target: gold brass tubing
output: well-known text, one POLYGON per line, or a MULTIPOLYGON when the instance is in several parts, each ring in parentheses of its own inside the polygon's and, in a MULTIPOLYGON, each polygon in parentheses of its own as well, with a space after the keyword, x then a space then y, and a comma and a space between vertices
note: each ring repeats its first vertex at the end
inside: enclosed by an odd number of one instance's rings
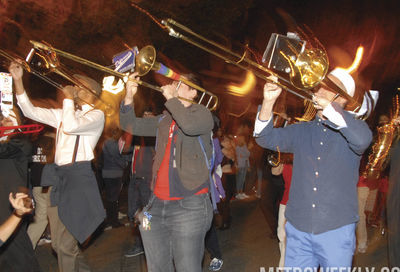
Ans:
MULTIPOLYGON (((77 62, 88 66, 93 68, 110 74, 120 78, 126 81, 128 77, 128 74, 121 73, 104 66, 98 64, 83 58, 55 48, 39 42, 30 40, 35 48, 37 48, 48 51, 53 51, 59 55, 77 62)), ((216 98, 216 101, 211 110, 215 109, 217 106, 218 100, 216 96, 212 95, 203 88, 181 77, 179 80, 191 87, 209 95, 216 98)), ((133 79, 128 79, 135 82, 140 85, 163 93, 163 91, 161 87, 150 84, 141 80, 133 79)), ((196 102, 180 97, 179 98, 195 104, 197 104, 196 102)))
MULTIPOLYGON (((305 90, 300 90, 305 93, 305 96, 293 90, 289 87, 279 82, 275 82, 259 72, 252 70, 245 66, 233 60, 228 59, 227 57, 219 53, 208 48, 203 45, 198 43, 176 31, 170 26, 167 24, 170 23, 180 27, 181 25, 170 19, 162 22, 166 25, 171 35, 181 39, 207 52, 226 61, 227 62, 237 66, 244 70, 250 70, 258 77, 268 82, 276 84, 282 88, 295 95, 305 100, 312 102, 312 98, 310 93, 305 90)), ((260 69, 278 78, 283 81, 288 82, 286 79, 280 76, 274 72, 262 66, 257 63, 246 58, 242 61, 244 61, 251 65, 255 66, 260 69)), ((206 39, 195 33, 189 29, 189 33, 200 39, 205 41, 215 46, 228 53, 240 58, 242 57, 235 53, 230 51, 226 48, 206 39)), ((188 29, 187 27, 183 27, 183 31, 184 30, 188 29)))

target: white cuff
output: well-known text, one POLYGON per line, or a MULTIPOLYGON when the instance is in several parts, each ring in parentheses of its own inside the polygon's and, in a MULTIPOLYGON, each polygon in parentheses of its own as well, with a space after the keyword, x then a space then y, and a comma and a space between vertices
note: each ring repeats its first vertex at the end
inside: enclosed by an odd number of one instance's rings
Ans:
POLYGON ((256 120, 255 122, 253 136, 256 136, 261 133, 262 130, 268 125, 272 118, 269 119, 264 121, 259 119, 259 113, 261 112, 257 112, 256 120))
POLYGON ((322 112, 323 116, 324 116, 330 121, 339 127, 337 128, 339 129, 347 127, 347 125, 343 117, 340 113, 336 111, 332 105, 333 104, 329 104, 322 112))
POLYGON ((63 101, 63 107, 68 108, 68 107, 70 108, 74 108, 74 101, 71 99, 67 99, 66 97, 63 101))
POLYGON ((25 90, 24 93, 19 95, 16 95, 16 96, 18 103, 23 103, 27 101, 29 101, 29 99, 25 90))

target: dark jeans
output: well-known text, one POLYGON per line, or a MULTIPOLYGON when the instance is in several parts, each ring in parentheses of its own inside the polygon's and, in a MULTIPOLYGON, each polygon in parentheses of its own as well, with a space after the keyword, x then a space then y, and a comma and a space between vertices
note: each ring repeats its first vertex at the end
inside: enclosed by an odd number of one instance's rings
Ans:
POLYGON ((119 178, 103 178, 104 184, 105 194, 106 200, 111 202, 118 201, 119 197, 122 187, 122 177, 117 177, 119 178))
POLYGON ((211 259, 215 258, 220 259, 222 259, 222 254, 219 245, 219 243, 216 229, 214 224, 211 224, 211 227, 209 231, 207 232, 205 240, 205 246, 207 250, 210 254, 211 259))
POLYGON ((282 175, 277 176, 271 175, 267 178, 267 182, 263 183, 260 205, 262 211, 264 215, 271 230, 271 237, 275 238, 278 225, 278 221, 279 205, 282 198, 283 193, 284 189, 284 185, 282 175))
POLYGON ((220 205, 221 209, 221 213, 222 217, 223 225, 228 226, 230 225, 231 221, 230 216, 231 218, 230 207, 230 201, 234 194, 235 194, 236 188, 236 174, 223 173, 222 181, 226 196, 225 198, 220 205))
POLYGON ((103 178, 104 183, 106 202, 105 200, 106 218, 106 223, 112 226, 116 226, 120 225, 118 217, 119 206, 118 201, 122 187, 122 177, 117 177, 119 178, 103 178))
POLYGON ((130 181, 128 188, 128 217, 132 222, 134 219, 134 215, 137 210, 146 206, 149 200, 151 194, 150 183, 151 177, 136 177, 134 174, 130 181))
POLYGON ((170 201, 166 201, 155 198, 149 211, 152 214, 150 230, 144 230, 141 223, 140 228, 146 255, 148 270, 152 272, 170 272, 174 271, 174 264, 177 271, 202 272, 202 261, 204 253, 204 241, 206 232, 209 230, 213 215, 213 211, 209 194, 202 194, 188 197, 181 200, 170 201))

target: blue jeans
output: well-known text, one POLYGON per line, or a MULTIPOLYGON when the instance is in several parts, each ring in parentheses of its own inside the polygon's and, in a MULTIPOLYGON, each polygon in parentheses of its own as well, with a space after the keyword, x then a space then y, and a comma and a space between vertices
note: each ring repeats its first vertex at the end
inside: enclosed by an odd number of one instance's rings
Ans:
POLYGON ((174 263, 176 271, 202 272, 202 261, 204 253, 204 241, 206 232, 209 230, 213 215, 213 211, 209 194, 202 194, 188 197, 181 200, 170 201, 166 201, 155 198, 149 211, 152 216, 150 230, 144 230, 141 223, 140 230, 143 241, 147 262, 148 272, 170 272, 174 271, 174 263))
POLYGON ((243 190, 244 185, 246 177, 247 169, 247 167, 241 167, 237 169, 239 170, 238 171, 236 177, 236 188, 238 193, 243 190))
POLYGON ((353 255, 355 248, 355 223, 350 224, 319 234, 306 233, 298 230, 288 222, 286 222, 286 244, 285 267, 299 268, 309 270, 309 267, 318 269, 319 265, 325 271, 336 271, 340 271, 340 267, 347 268, 351 268, 353 255))

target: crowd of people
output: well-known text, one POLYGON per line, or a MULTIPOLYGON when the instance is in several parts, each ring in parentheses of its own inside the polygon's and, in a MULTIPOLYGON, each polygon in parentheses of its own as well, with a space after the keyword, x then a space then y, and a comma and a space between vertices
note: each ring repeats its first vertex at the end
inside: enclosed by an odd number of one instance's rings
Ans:
MULTIPOLYGON (((9 69, 14 81, 15 92, 19 107, 24 117, 47 126, 43 133, 30 137, 3 137, 0 143, 2 180, 1 189, 2 199, 0 237, 0 271, 41 271, 34 254, 35 246, 50 232, 52 246, 57 255, 59 271, 91 271, 78 245, 85 243, 99 226, 105 229, 121 227, 119 201, 124 182, 128 178, 128 218, 134 234, 134 244, 123 255, 129 258, 145 253, 148 271, 202 271, 204 251, 209 251, 211 258, 210 271, 219 271, 225 262, 218 240, 218 230, 228 230, 232 224, 231 201, 243 201, 251 197, 258 199, 271 231, 271 238, 279 243, 281 255, 278 267, 323 268, 351 267, 355 248, 360 254, 367 251, 365 207, 368 193, 360 176, 360 162, 364 152, 371 145, 372 133, 367 123, 345 109, 348 100, 321 86, 312 97, 318 114, 311 122, 301 122, 282 127, 274 127, 273 107, 282 91, 274 78, 264 86, 263 100, 254 122, 254 135, 240 133, 224 128, 219 118, 203 105, 190 103, 197 95, 197 90, 181 82, 174 81, 161 87, 165 99, 164 110, 157 115, 151 107, 138 114, 135 103, 139 77, 133 72, 126 83, 126 94, 120 106, 118 126, 103 132, 105 116, 95 105, 103 87, 87 76, 76 74, 75 79, 96 93, 89 92, 80 86, 67 86, 62 89, 65 98, 61 109, 51 109, 34 106, 25 91, 21 63, 12 62, 9 69), (287 161, 279 160, 269 166, 267 157, 270 151, 292 154, 287 161), (29 227, 27 215, 34 210, 29 227), (92 162, 95 158, 98 171, 94 172, 92 162), (34 208, 28 194, 33 196, 34 208), (100 142, 102 134, 106 140, 100 142)), ((399 266, 399 238, 397 233, 399 221, 395 211, 398 206, 398 167, 391 166, 388 180, 387 201, 387 230, 389 237, 389 260, 391 266, 399 266)), ((335 69, 327 77, 351 97, 356 92, 353 78, 343 70, 335 69)), ((18 110, 14 110, 15 118, 3 117, 2 126, 21 124, 18 110)), ((399 143, 394 141, 391 163, 395 165, 399 143)), ((184 74, 185 78, 200 85, 199 79, 192 74, 184 74)))

